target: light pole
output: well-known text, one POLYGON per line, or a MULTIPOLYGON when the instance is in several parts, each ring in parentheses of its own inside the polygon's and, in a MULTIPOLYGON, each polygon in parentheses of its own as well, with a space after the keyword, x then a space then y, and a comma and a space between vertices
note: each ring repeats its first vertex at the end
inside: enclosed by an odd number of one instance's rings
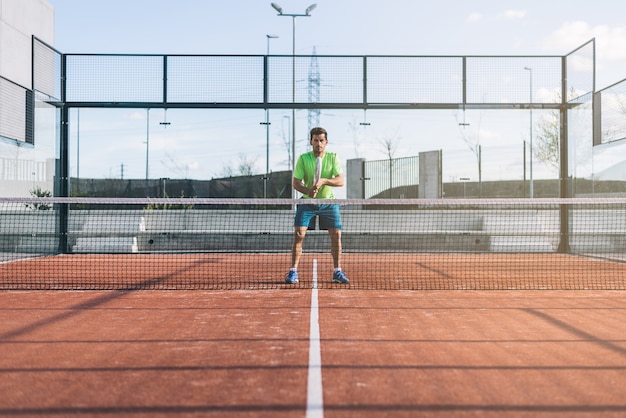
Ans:
MULTIPOLYGON (((80 180, 80 108, 77 108, 77 149, 76 153, 77 161, 77 180, 80 180)), ((78 184, 80 184, 79 181, 78 184)))
MULTIPOLYGON (((265 120, 266 130, 266 171, 265 175, 263 179, 264 183, 264 198, 267 198, 267 182, 269 178, 269 139, 270 133, 269 125, 270 127, 269 114, 269 108, 266 108, 266 116, 265 120)), ((276 35, 266 34, 267 46, 267 53, 266 60, 269 60, 270 50, 270 39, 275 39, 280 37, 276 35)), ((268 66, 266 71, 269 71, 269 66, 268 66)))
POLYGON ((145 178, 147 182, 149 178, 149 138, 150 134, 149 127, 150 129, 149 120, 149 112, 150 108, 147 108, 147 113, 146 134, 146 169, 145 178))
MULTIPOLYGON (((295 149, 296 135, 295 104, 295 56, 296 34, 296 17, 310 17, 310 12, 314 10, 317 6, 316 2, 307 7, 304 14, 289 14, 283 13, 282 7, 275 3, 271 3, 271 6, 278 12, 278 16, 283 16, 292 17, 292 106, 292 150, 291 154, 292 160, 292 174, 295 169, 295 149)), ((296 197, 296 192, 292 187, 292 197, 296 197)))
POLYGON ((533 114, 532 110, 533 106, 533 88, 533 84, 532 67, 524 67, 525 70, 529 71, 529 85, 530 107, 529 105, 530 112, 529 135, 530 135, 529 140, 529 196, 531 199, 534 197, 533 186, 533 114))

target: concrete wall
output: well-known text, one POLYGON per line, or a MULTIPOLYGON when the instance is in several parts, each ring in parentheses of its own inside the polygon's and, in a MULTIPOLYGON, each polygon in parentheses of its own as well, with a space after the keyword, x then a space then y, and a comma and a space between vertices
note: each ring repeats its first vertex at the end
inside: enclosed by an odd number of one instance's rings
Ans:
POLYGON ((42 111, 40 106, 35 111, 35 145, 26 142, 25 135, 27 112, 25 102, 25 91, 32 89, 32 35, 51 45, 54 43, 54 9, 48 0, 0 0, 0 76, 10 81, 3 81, 6 85, 16 89, 17 95, 7 94, 2 96, 1 106, 5 124, 0 137, 0 196, 19 197, 27 197, 37 188, 47 191, 52 191, 55 171, 55 134, 42 137, 37 128, 43 126, 54 126, 55 111, 42 111), (22 86, 17 88, 13 83, 22 86))
POLYGON ((435 151, 423 152, 419 153, 419 184, 418 197, 424 199, 441 199, 443 190, 442 185, 442 150, 437 150, 435 151))
POLYGON ((31 36, 34 35, 52 46, 54 42, 54 9, 48 0, 0 0, 0 75, 26 88, 32 88, 31 66, 32 52, 31 36))
POLYGON ((358 199, 363 198, 363 162, 366 160, 362 158, 355 158, 347 161, 346 166, 346 198, 351 199, 358 199))

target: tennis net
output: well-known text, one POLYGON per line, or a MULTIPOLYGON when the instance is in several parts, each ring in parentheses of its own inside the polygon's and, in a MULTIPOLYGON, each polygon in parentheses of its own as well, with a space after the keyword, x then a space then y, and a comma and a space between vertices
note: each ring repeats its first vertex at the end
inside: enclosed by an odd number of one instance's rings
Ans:
POLYGON ((626 289, 626 199, 461 199, 455 200, 381 199, 317 201, 318 204, 339 203, 343 222, 341 267, 350 279, 350 284, 332 284, 333 264, 328 231, 319 230, 319 221, 308 228, 298 269, 300 282, 294 285, 285 284, 284 279, 291 263, 294 209, 302 200, 280 199, 216 199, 0 198, 0 289, 261 289, 265 288, 418 289, 626 289))

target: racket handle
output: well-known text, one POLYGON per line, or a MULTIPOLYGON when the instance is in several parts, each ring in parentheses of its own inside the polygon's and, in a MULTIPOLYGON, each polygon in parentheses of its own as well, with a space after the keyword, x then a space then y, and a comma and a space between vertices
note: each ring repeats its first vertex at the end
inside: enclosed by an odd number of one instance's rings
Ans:
POLYGON ((316 184, 319 180, 321 177, 322 161, 322 157, 317 157, 316 162, 315 173, 314 180, 314 184, 316 184))

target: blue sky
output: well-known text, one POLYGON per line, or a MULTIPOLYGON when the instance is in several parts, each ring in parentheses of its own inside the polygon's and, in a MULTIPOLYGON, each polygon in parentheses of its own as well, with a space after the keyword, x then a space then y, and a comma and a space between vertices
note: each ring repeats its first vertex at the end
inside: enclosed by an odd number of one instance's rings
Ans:
MULTIPOLYGON (((564 55, 592 38, 596 38, 596 90, 626 78, 626 3, 610 1, 554 0, 550 1, 442 0, 427 2, 412 0, 276 0, 286 13, 302 13, 313 1, 318 4, 311 17, 297 19, 296 54, 311 55, 313 46, 320 55, 564 55)), ((55 10, 55 48, 66 53, 238 54, 266 54, 267 34, 279 35, 270 44, 272 54, 292 54, 292 18, 278 17, 269 0, 49 0, 55 10)), ((193 161, 184 153, 185 144, 172 150, 171 142, 177 115, 169 112, 166 116, 153 109, 150 119, 156 124, 150 141, 154 143, 154 176, 176 177, 183 175, 196 178, 218 176, 218 162, 211 163, 212 171, 199 172, 199 167, 215 156, 221 161, 236 159, 244 138, 231 138, 234 145, 223 150, 212 149, 196 153, 198 158, 193 161), (158 127, 159 120, 166 118, 172 121, 170 132, 158 127), (159 152, 159 140, 163 149, 169 147, 169 154, 159 152)), ((134 135, 137 149, 124 151, 128 154, 137 153, 134 158, 102 165, 102 154, 91 160, 85 153, 81 175, 118 177, 123 163, 128 177, 142 177, 144 170, 141 136, 146 124, 145 110, 126 111, 119 119, 135 120, 137 125, 121 127, 114 136, 134 135)), ((426 144, 411 145, 411 133, 401 132, 398 157, 436 148, 426 144)), ((91 122, 86 108, 81 116, 82 140, 88 142, 91 134, 96 142, 98 135, 95 118, 91 122)), ((259 169, 265 166, 264 136, 246 147, 258 161, 259 169)), ((272 139, 272 168, 283 169, 284 156, 278 159, 280 139, 277 133, 272 139)), ((363 155, 369 159, 384 158, 381 152, 360 155, 353 147, 344 146, 341 150, 345 159, 363 155)), ((232 124, 246 123, 257 124, 261 114, 232 116, 232 124)), ((204 131, 199 125, 178 133, 175 138, 193 138, 194 131, 204 131)), ((220 139, 224 134, 214 122, 208 135, 220 139)), ((506 165, 495 169, 491 176, 496 178, 509 170, 506 165)), ((229 128, 229 116, 220 115, 218 119, 225 129, 229 128)), ((464 144, 460 142, 452 148, 450 155, 463 152, 464 144)), ((443 179, 467 176, 465 172, 449 173, 443 179)), ((345 115, 343 125, 355 116, 345 115)), ((376 139, 371 139, 370 148, 376 147, 376 139)), ((399 124, 407 116, 398 115, 399 124)), ((277 118, 276 127, 285 121, 277 118)), ((111 134, 99 133, 110 139, 111 134)))
MULTIPOLYGON (((297 19, 296 53, 307 55, 315 45, 318 54, 359 55, 563 55, 595 36, 598 67, 597 87, 601 88, 626 77, 626 47, 626 3, 611 1, 554 0, 550 1, 442 0, 426 2, 414 0, 278 0, 285 13, 301 13, 313 2, 318 4, 311 17, 297 19)), ((55 46, 63 52, 190 54, 264 54, 266 50, 266 34, 275 34, 281 37, 271 41, 271 52, 277 54, 291 54, 291 18, 279 17, 267 0, 49 0, 55 10, 55 46)))

